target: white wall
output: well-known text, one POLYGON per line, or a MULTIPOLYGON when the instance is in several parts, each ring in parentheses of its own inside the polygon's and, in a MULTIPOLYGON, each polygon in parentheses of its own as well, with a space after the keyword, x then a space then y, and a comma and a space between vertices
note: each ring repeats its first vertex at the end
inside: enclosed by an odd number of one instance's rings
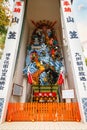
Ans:
MULTIPOLYGON (((25 16, 24 21, 22 32, 21 39, 20 40, 19 51, 16 61, 16 67, 13 80, 13 83, 15 83, 24 87, 23 84, 23 70, 25 63, 26 49, 26 45, 28 41, 28 37, 29 35, 28 30, 29 32, 27 17, 26 18, 25 16)), ((13 102, 17 102, 21 101, 22 103, 22 101, 21 97, 19 97, 11 95, 11 97, 10 101, 13 102)))

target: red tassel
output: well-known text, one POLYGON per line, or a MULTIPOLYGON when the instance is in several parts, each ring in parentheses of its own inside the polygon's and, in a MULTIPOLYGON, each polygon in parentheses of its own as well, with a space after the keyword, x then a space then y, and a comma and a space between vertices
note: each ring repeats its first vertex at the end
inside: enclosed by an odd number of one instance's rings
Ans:
POLYGON ((30 72, 28 72, 28 83, 31 84, 32 84, 33 80, 32 82, 32 76, 30 72))
POLYGON ((60 73, 57 83, 59 84, 57 85, 62 85, 64 82, 63 74, 61 73, 60 73))

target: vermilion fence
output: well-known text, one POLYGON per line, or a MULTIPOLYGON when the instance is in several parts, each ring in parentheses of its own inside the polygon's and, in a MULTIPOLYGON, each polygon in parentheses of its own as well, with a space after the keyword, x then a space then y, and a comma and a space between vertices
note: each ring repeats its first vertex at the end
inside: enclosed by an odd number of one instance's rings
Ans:
POLYGON ((8 108, 7 116, 6 120, 9 121, 80 121, 80 115, 79 110, 78 103, 9 103, 8 108))

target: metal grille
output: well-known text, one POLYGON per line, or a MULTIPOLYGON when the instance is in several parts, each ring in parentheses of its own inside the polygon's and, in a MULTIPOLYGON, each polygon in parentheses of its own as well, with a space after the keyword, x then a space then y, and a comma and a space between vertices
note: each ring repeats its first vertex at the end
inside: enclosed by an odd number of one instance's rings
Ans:
POLYGON ((84 111, 85 119, 86 117, 86 123, 87 121, 87 98, 82 98, 82 102, 84 111))
POLYGON ((0 118, 1 120, 2 111, 4 102, 4 98, 0 98, 0 118))

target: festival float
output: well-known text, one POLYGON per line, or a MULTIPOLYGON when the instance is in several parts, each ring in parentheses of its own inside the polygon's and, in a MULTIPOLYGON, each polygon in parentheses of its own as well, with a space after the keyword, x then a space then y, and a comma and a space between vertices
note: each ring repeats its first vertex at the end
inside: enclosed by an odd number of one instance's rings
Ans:
POLYGON ((0 105, 1 103, 0 112, 0 121, 1 123, 6 120, 9 121, 79 121, 81 120, 85 122, 87 118, 86 112, 87 92, 87 88, 86 90, 87 85, 86 68, 82 51, 77 30, 75 24, 74 16, 72 12, 71 3, 69 0, 60 1, 56 0, 37 0, 37 3, 33 0, 29 1, 19 1, 21 0, 15 2, 13 12, 13 16, 11 26, 9 27, 6 39, 4 53, 2 59, 2 63, 0 69, 0 105))
POLYGON ((23 69, 23 73, 27 78, 28 83, 31 84, 33 92, 33 99, 34 101, 43 102, 50 102, 57 101, 58 96, 58 87, 60 87, 59 90, 64 82, 63 75, 63 71, 62 73, 64 67, 63 63, 63 59, 61 47, 58 42, 58 40, 56 36, 56 32, 55 32, 54 28, 53 28, 56 23, 56 21, 52 22, 44 20, 40 21, 35 23, 34 21, 30 21, 34 24, 35 28, 33 32, 32 33, 31 40, 29 45, 27 45, 27 52, 25 68, 23 69))

